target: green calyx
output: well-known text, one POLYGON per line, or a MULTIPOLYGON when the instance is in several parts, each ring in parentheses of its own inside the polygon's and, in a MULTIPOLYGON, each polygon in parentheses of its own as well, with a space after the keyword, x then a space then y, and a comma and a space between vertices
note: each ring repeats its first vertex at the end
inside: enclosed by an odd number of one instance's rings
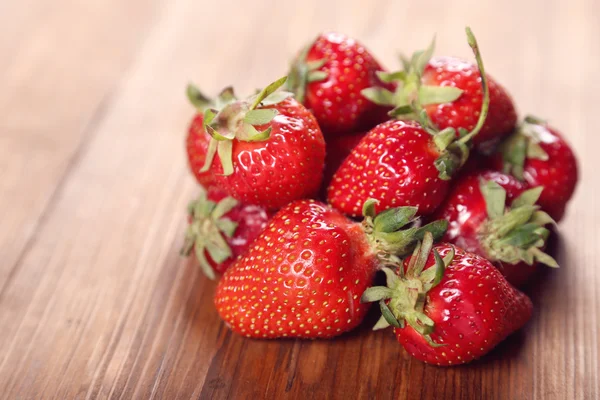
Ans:
POLYGON ((291 66, 286 87, 289 91, 293 93, 295 97, 298 101, 303 103, 305 99, 307 85, 312 82, 322 81, 327 78, 327 73, 320 70, 328 60, 326 59, 322 59, 310 61, 307 61, 308 54, 314 44, 314 40, 302 50, 302 51, 294 61, 291 66))
POLYGON ((532 116, 527 116, 514 133, 502 143, 500 150, 503 158, 503 164, 504 172, 510 174, 523 181, 524 166, 526 159, 536 159, 545 161, 548 160, 548 155, 540 145, 540 140, 538 130, 541 126, 545 125, 544 121, 532 116))
POLYGON ((363 227, 367 235, 370 244, 382 265, 396 267, 401 264, 401 258, 410 254, 421 239, 428 233, 432 234, 434 238, 439 239, 444 235, 448 225, 446 220, 435 221, 421 227, 416 226, 419 218, 415 218, 418 208, 409 206, 390 209, 377 214, 375 210, 377 200, 368 198, 363 207, 363 227))
POLYGON ((469 45, 473 50, 481 77, 483 96, 482 106, 476 126, 470 132, 463 129, 446 128, 440 131, 429 118, 424 107, 428 105, 450 103, 456 100, 462 95, 463 90, 453 87, 430 86, 422 84, 422 74, 433 53, 435 45, 435 38, 426 50, 415 52, 410 60, 403 60, 404 70, 392 73, 378 72, 378 78, 385 83, 396 83, 397 87, 396 91, 392 92, 384 88, 369 88, 362 91, 363 96, 376 104, 394 107, 389 115, 396 118, 417 120, 427 132, 433 136, 434 142, 440 153, 439 158, 434 162, 441 179, 448 180, 468 160, 470 143, 473 137, 479 133, 487 117, 489 106, 489 88, 481 55, 475 38, 471 30, 467 27, 466 32, 469 45))
POLYGON ((478 233, 480 243, 489 261, 498 261, 513 264, 523 261, 531 266, 534 262, 540 262, 548 266, 557 268, 558 264, 551 256, 543 252, 550 231, 544 226, 555 222, 548 214, 540 210, 536 203, 542 191, 542 187, 537 187, 526 191, 513 201, 510 208, 506 209, 506 192, 498 183, 491 181, 482 181, 479 186, 485 200, 488 218, 481 226, 478 233))
POLYGON ((382 269, 386 275, 386 286, 373 287, 366 289, 361 298, 361 303, 372 302, 379 302, 382 316, 373 328, 375 330, 392 326, 396 328, 404 328, 406 323, 422 335, 431 346, 442 346, 433 341, 430 336, 434 329, 434 321, 426 315, 424 310, 428 292, 440 283, 444 275, 445 270, 454 258, 454 248, 443 259, 434 248, 433 253, 436 264, 430 268, 425 268, 433 246, 434 238, 431 232, 426 232, 415 248, 406 271, 403 265, 395 271, 389 268, 382 269))
POLYGON ((218 155, 223 168, 223 175, 231 175, 233 171, 232 149, 234 139, 245 141, 263 141, 269 139, 272 127, 259 131, 256 127, 269 124, 278 113, 275 108, 261 108, 280 103, 294 94, 283 91, 277 91, 286 81, 287 77, 283 77, 269 85, 255 95, 245 100, 239 100, 235 97, 231 88, 225 89, 217 99, 211 102, 194 87, 190 85, 187 91, 189 100, 203 113, 205 130, 211 137, 207 151, 206 160, 201 172, 209 171, 216 153, 218 155))
POLYGON ((186 232, 184 244, 181 250, 181 254, 187 256, 194 250, 200 265, 205 275, 211 279, 215 279, 215 275, 213 269, 206 258, 205 251, 208 253, 213 261, 218 264, 232 256, 232 252, 223 235, 227 237, 232 237, 237 227, 237 223, 224 216, 238 204, 236 200, 231 197, 227 197, 219 201, 218 203, 207 199, 206 192, 202 192, 200 196, 194 201, 189 204, 188 209, 191 221, 186 232))

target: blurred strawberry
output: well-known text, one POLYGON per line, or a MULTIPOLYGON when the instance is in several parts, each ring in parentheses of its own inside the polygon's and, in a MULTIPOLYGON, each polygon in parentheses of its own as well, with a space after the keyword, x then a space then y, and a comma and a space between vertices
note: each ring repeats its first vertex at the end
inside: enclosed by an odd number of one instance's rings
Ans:
POLYGON ((288 82, 288 89, 294 93, 297 99, 313 112, 325 134, 332 136, 369 129, 375 125, 388 119, 387 112, 390 107, 380 107, 361 96, 361 90, 371 87, 386 87, 393 90, 393 85, 380 82, 375 72, 384 70, 364 46, 353 39, 340 33, 331 32, 320 35, 302 51, 292 64, 288 82))

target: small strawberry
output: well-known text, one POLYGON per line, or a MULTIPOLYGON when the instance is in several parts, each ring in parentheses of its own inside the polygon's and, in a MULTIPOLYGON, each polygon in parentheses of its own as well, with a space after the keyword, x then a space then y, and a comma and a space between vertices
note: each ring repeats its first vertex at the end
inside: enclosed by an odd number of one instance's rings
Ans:
POLYGON ((187 229, 182 254, 188 256, 193 249, 203 271, 210 279, 215 279, 215 273, 222 273, 232 264, 236 257, 245 253, 252 242, 266 226, 269 218, 268 212, 263 208, 258 206, 241 204, 234 199, 215 187, 210 187, 207 191, 203 191, 196 200, 191 203, 188 208, 190 223, 187 229))
MULTIPOLYGON (((395 120, 387 121, 373 128, 354 149, 336 173, 328 189, 328 202, 341 211, 352 216, 358 216, 362 205, 367 198, 379 199, 381 209, 405 205, 418 206, 420 215, 427 215, 433 212, 443 200, 449 187, 449 180, 466 161, 469 155, 468 145, 484 124, 489 99, 486 80, 482 79, 484 97, 478 123, 471 132, 461 131, 460 139, 452 127, 439 132, 430 126, 425 112, 414 110, 422 122, 395 120)), ((467 28, 468 41, 474 52, 482 72, 483 66, 477 45, 471 31, 467 28)))
POLYGON ((339 33, 330 32, 319 36, 301 52, 292 65, 288 83, 289 90, 295 93, 297 99, 313 112, 325 134, 336 134, 366 130, 380 122, 387 120, 387 108, 380 107, 361 96, 361 90, 371 87, 381 87, 394 88, 389 84, 381 84, 375 72, 384 70, 366 48, 355 40, 339 33))
MULTIPOLYGON (((364 90, 363 94, 374 102, 383 106, 396 106, 391 115, 401 115, 409 112, 412 104, 425 109, 434 126, 441 130, 452 128, 458 133, 462 129, 466 131, 472 131, 477 124, 484 97, 481 82, 481 75, 476 64, 451 57, 439 57, 431 59, 435 44, 435 39, 428 49, 414 54, 411 61, 405 61, 405 70, 390 74, 382 73, 378 74, 383 81, 396 84, 397 88, 394 93, 379 87, 364 90)), ((493 79, 486 75, 489 87, 489 108, 487 117, 478 135, 472 140, 479 150, 488 151, 503 138, 514 130, 517 118, 514 104, 508 93, 493 79)))
POLYGON ((416 248, 413 255, 405 260, 404 267, 395 272, 388 268, 384 268, 387 279, 387 287, 374 287, 367 290, 361 298, 362 302, 378 301, 383 315, 373 329, 380 329, 391 325, 398 340, 409 354, 424 362, 441 366, 448 366, 467 363, 486 354, 509 335, 520 328, 530 319, 532 312, 532 302, 527 296, 511 286, 491 263, 482 257, 446 243, 433 246, 431 236, 426 234, 421 246, 416 248))
POLYGON ((204 166, 201 173, 210 169, 216 185, 233 197, 244 203, 260 205, 272 209, 280 208, 291 201, 315 195, 320 187, 324 165, 325 151, 325 143, 319 127, 313 115, 301 104, 291 97, 291 93, 275 91, 286 82, 284 77, 266 87, 261 92, 247 100, 229 102, 219 109, 208 108, 204 114, 204 128, 211 137, 204 166))
POLYGON ((350 330, 360 323, 369 307, 359 302, 360 296, 372 282, 379 265, 401 265, 398 257, 408 254, 425 232, 433 232, 439 238, 446 228, 446 221, 438 221, 420 228, 414 226, 402 229, 413 220, 416 211, 414 207, 399 208, 375 215, 375 201, 371 200, 366 203, 364 209, 365 218, 362 224, 351 221, 334 209, 313 200, 302 200, 290 204, 279 211, 254 243, 249 252, 228 269, 218 284, 215 300, 216 307, 221 317, 234 332, 248 337, 261 338, 295 337, 304 338, 329 338, 350 330))
POLYGON ((540 186, 544 189, 537 203, 556 221, 561 220, 565 212, 566 205, 574 193, 578 178, 578 169, 575 154, 559 132, 552 128, 546 123, 534 117, 526 117, 516 132, 502 144, 499 154, 494 158, 494 167, 512 175, 533 187, 540 186))
POLYGON ((186 94, 191 104, 196 108, 197 112, 192 121, 188 129, 186 140, 186 148, 190 170, 200 185, 208 189, 214 182, 211 172, 202 170, 206 160, 210 137, 204 129, 204 113, 207 108, 212 107, 216 107, 220 108, 235 99, 232 88, 225 88, 214 101, 205 96, 196 86, 189 84, 186 91, 186 94))
POLYGON ((507 280, 515 286, 522 286, 531 276, 538 261, 554 268, 558 266, 555 260, 543 252, 549 232, 544 226, 554 221, 535 204, 542 191, 541 187, 525 190, 526 186, 511 176, 496 171, 481 171, 459 179, 443 204, 434 214, 434 218, 448 220, 449 226, 443 240, 456 245, 467 251, 480 255, 495 264, 504 273, 507 280), (510 208, 505 207, 506 199, 511 204, 510 208))

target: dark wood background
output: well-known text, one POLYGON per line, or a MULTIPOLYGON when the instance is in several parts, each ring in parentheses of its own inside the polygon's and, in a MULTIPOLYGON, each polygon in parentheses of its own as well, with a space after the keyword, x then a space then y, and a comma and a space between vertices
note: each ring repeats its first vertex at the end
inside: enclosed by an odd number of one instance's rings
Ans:
POLYGON ((599 397, 600 264, 597 260, 600 218, 599 139, 600 4, 596 0, 475 2, 471 1, 304 1, 92 0, 6 0, 0 3, 0 393, 1 399, 147 398, 186 399, 377 398, 594 399, 599 397), (245 93, 284 74, 288 60, 303 43, 324 29, 338 29, 360 38, 390 68, 397 68, 396 51, 411 52, 426 45, 437 31, 438 53, 470 57, 462 29, 469 23, 478 37, 489 72, 510 89, 522 113, 530 112, 546 118, 563 130, 579 155, 582 177, 554 250, 563 268, 545 273, 529 291, 537 308, 531 322, 487 357, 468 366, 446 369, 430 367, 409 358, 395 342, 391 331, 370 333, 368 320, 363 328, 333 341, 252 341, 233 336, 220 322, 211 303, 215 285, 202 277, 196 264, 178 257, 185 221, 183 210, 197 190, 185 166, 183 133, 193 112, 182 92, 188 80, 197 81, 209 94, 232 82, 245 93))

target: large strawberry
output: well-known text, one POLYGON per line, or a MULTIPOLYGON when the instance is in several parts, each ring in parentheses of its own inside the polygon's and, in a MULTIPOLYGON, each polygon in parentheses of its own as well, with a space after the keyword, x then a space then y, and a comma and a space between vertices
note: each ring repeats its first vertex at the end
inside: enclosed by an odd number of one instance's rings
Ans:
POLYGON ((511 174, 533 187, 540 186, 544 189, 537 203, 556 221, 560 221, 564 215, 566 206, 573 194, 578 180, 578 169, 575 154, 559 132, 551 127, 546 123, 534 117, 527 117, 516 132, 501 145, 500 153, 494 158, 494 166, 498 169, 511 174))
POLYGON ((323 173, 325 153, 325 143, 320 129, 314 117, 302 104, 290 97, 291 93, 275 91, 286 82, 284 77, 266 87, 259 93, 246 100, 229 102, 220 110, 209 108, 204 112, 204 126, 211 139, 207 152, 206 162, 202 171, 210 170, 216 184, 230 195, 244 203, 261 205, 271 209, 277 209, 296 199, 306 198, 315 195, 319 189, 323 173))
POLYGON ((228 269, 218 284, 215 301, 220 316, 234 332, 248 337, 261 338, 293 337, 308 338, 329 338, 350 330, 361 322, 368 307, 358 301, 361 295, 372 283, 374 276, 380 265, 401 265, 398 257, 408 254, 425 232, 434 232, 437 237, 442 236, 447 221, 438 221, 422 227, 404 227, 412 221, 417 209, 413 207, 398 208, 375 215, 373 200, 365 204, 365 218, 362 224, 351 221, 334 209, 313 200, 305 200, 292 203, 278 212, 254 243, 249 252, 228 269))
POLYGON ((269 212, 262 207, 241 204, 216 187, 210 187, 206 191, 202 191, 198 198, 189 204, 188 208, 189 216, 189 225, 186 232, 185 241, 181 253, 187 256, 194 250, 195 254, 204 273, 211 279, 215 279, 215 273, 223 273, 233 262, 240 255, 245 253, 252 242, 266 226, 269 218, 269 212))
POLYGON ((386 87, 392 89, 393 85, 381 83, 375 72, 383 70, 381 66, 364 46, 348 36, 338 33, 330 32, 319 36, 303 50, 292 64, 289 76, 288 87, 304 105, 313 112, 325 134, 335 134, 355 132, 361 130, 367 130, 378 123, 388 119, 386 113, 390 108, 379 107, 361 95, 361 90, 371 87, 386 87))
MULTIPOLYGON (((430 124, 424 111, 416 113, 421 122, 396 120, 388 121, 377 126, 370 131, 353 150, 336 173, 328 189, 328 202, 348 215, 358 216, 362 205, 368 197, 379 200, 381 209, 406 205, 418 206, 420 215, 430 214, 438 207, 445 197, 451 178, 467 160, 469 154, 468 143, 479 132, 486 118, 488 101, 487 79, 482 79, 484 97, 478 123, 471 132, 461 131, 460 138, 452 127, 438 132, 430 124)), ((468 41, 473 50, 482 71, 483 65, 476 43, 471 31, 467 29, 468 41)))
POLYGON ((541 187, 525 190, 526 186, 511 176, 495 171, 480 171, 459 179, 440 208, 434 213, 434 218, 441 218, 449 221, 449 227, 444 237, 444 241, 457 245, 465 250, 479 255, 494 263, 504 274, 507 280, 516 287, 525 283, 533 273, 538 261, 553 267, 558 267, 555 260, 543 252, 550 231, 544 227, 553 220, 535 204, 542 191, 541 187), (511 204, 509 209, 505 203, 511 204))
POLYGON ((210 107, 215 107, 220 108, 235 99, 231 88, 225 88, 214 101, 210 99, 200 92, 198 88, 191 84, 187 88, 187 96, 192 105, 197 109, 197 113, 194 117, 188 129, 186 140, 186 148, 189 166, 192 173, 200 185, 208 189, 214 182, 212 175, 210 171, 202 170, 205 163, 210 139, 204 128, 204 118, 203 114, 206 109, 210 107))
MULTIPOLYGON (((433 53, 435 40, 427 50, 415 53, 410 61, 405 61, 405 69, 399 72, 378 74, 383 81, 397 84, 396 92, 392 92, 384 88, 377 87, 364 90, 363 94, 374 102, 383 106, 396 106, 392 114, 401 115, 414 110, 415 105, 418 109, 424 108, 432 122, 439 129, 453 128, 457 133, 462 129, 469 131, 473 130, 477 124, 484 97, 481 82, 481 74, 476 64, 452 57, 438 57, 430 59, 433 53)), ((510 134, 515 128, 517 117, 513 101, 507 92, 493 79, 486 75, 489 87, 489 108, 487 117, 478 135, 473 139, 473 143, 481 150, 488 151, 505 136, 510 134)))
POLYGON ((433 246, 431 235, 426 235, 422 244, 397 272, 384 268, 387 278, 387 287, 372 287, 362 295, 362 302, 378 301, 383 315, 373 329, 380 329, 391 325, 398 340, 409 354, 425 362, 441 366, 448 366, 467 363, 486 354, 509 335, 520 328, 531 318, 532 304, 528 297, 510 285, 493 265, 482 257, 446 243, 433 246))

